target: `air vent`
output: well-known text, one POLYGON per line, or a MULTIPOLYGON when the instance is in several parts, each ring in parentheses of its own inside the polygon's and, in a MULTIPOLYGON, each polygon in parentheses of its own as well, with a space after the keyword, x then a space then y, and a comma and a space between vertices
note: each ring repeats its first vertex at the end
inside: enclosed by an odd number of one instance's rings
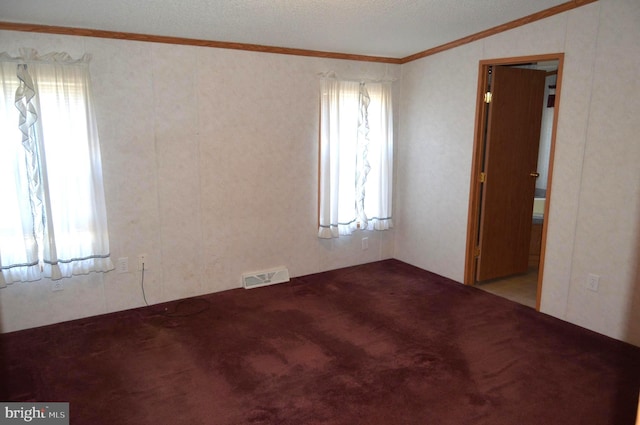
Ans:
POLYGON ((242 276, 243 287, 246 289, 251 289, 264 286, 287 282, 290 280, 288 269, 283 267, 271 269, 257 272, 245 273, 242 276))

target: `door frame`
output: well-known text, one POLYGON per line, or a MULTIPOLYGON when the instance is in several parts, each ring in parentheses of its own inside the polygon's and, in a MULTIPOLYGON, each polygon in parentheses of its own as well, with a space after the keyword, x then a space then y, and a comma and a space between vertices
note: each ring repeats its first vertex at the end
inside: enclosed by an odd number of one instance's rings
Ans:
POLYGON ((484 157, 484 136, 486 128, 485 118, 487 105, 484 101, 485 89, 488 82, 488 71, 490 66, 524 64, 534 62, 558 60, 558 66, 555 96, 554 116, 552 126, 546 195, 538 276, 536 304, 536 310, 540 311, 545 253, 552 182, 554 157, 560 102, 564 57, 564 53, 553 53, 548 54, 481 60, 479 66, 473 152, 470 183, 470 187, 464 279, 464 285, 475 285, 476 254, 479 223, 481 192, 482 188, 480 178, 484 157))

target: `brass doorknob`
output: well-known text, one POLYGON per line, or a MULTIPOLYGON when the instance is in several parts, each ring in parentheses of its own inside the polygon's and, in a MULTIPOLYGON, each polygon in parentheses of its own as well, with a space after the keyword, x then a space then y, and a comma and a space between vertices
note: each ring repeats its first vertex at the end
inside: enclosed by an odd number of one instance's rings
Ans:
POLYGON ((537 178, 539 177, 539 173, 535 172, 530 173, 530 176, 533 177, 537 178))

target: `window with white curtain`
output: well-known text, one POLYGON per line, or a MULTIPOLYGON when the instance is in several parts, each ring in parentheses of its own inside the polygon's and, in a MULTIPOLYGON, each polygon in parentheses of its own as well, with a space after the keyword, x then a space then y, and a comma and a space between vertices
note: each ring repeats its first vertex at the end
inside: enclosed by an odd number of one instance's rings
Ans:
POLYGON ((98 134, 91 101, 88 65, 89 57, 73 60, 65 53, 56 53, 40 56, 34 50, 23 50, 18 58, 4 53, 0 55, 0 286, 21 281, 33 281, 46 277, 54 280, 74 275, 108 271, 114 268, 110 256, 98 134))
POLYGON ((391 82, 370 83, 323 78, 321 84, 319 223, 319 238, 331 238, 351 234, 356 230, 386 230, 392 227, 393 127, 391 82))

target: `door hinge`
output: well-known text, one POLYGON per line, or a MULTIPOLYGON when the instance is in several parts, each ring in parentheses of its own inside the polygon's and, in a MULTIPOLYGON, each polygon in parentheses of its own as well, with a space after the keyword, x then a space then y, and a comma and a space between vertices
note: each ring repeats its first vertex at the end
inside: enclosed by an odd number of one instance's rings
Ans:
POLYGON ((491 103, 492 97, 492 93, 489 91, 487 91, 484 95, 484 102, 488 104, 491 103))
POLYGON ((480 183, 482 183, 486 182, 486 174, 485 172, 481 172, 479 178, 480 183))
POLYGON ((476 247, 475 249, 474 247, 474 257, 477 258, 480 256, 480 247, 476 247))

